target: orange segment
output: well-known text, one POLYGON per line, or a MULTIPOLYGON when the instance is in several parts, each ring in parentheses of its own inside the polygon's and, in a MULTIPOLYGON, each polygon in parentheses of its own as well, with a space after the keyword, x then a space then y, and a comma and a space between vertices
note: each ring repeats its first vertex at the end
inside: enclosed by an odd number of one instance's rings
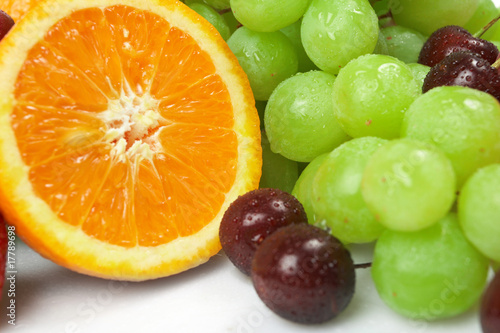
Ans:
POLYGON ((77 12, 72 14, 67 18, 59 22, 49 30, 44 39, 54 49, 66 59, 71 59, 72 62, 79 70, 84 72, 87 76, 99 89, 106 96, 112 99, 116 99, 120 97, 122 87, 123 75, 121 67, 121 60, 116 49, 112 32, 102 10, 96 8, 77 12))
POLYGON ((172 0, 47 0, 27 13, 0 45, 0 94, 7 97, 0 101, 0 207, 26 243, 51 260, 82 273, 115 279, 144 280, 178 273, 203 262, 219 251, 218 227, 225 210, 236 197, 258 186, 261 165, 259 124, 249 84, 236 59, 214 28, 180 2, 172 0))

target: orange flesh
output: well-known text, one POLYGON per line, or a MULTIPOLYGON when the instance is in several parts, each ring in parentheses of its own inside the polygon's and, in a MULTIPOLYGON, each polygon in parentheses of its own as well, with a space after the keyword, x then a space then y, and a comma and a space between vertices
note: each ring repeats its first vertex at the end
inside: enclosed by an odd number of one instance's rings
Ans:
POLYGON ((42 40, 30 51, 18 77, 15 88, 15 105, 11 120, 22 158, 30 169, 30 180, 36 192, 63 221, 102 241, 124 247, 161 245, 176 238, 193 234, 212 221, 224 202, 225 194, 234 183, 237 160, 237 138, 232 129, 234 120, 229 94, 225 85, 217 74, 210 58, 189 35, 170 25, 166 20, 152 13, 123 6, 114 6, 102 9, 92 8, 78 11, 54 25, 42 40), (136 127, 132 113, 148 116, 148 111, 156 114, 145 128, 136 127), (132 149, 138 144, 146 145, 152 154, 143 154, 132 149), (128 129, 118 137, 107 136, 111 130, 128 129), (120 139, 127 141, 125 150, 117 149, 120 139), (117 113, 118 117, 108 117, 111 111, 117 113))

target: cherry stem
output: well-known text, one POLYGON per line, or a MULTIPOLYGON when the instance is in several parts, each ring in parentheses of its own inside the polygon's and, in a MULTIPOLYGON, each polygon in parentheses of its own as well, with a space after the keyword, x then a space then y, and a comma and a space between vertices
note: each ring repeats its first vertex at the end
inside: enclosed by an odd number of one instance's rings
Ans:
POLYGON ((498 69, 500 68, 500 58, 498 58, 492 65, 493 68, 498 69))
POLYGON ((362 269, 369 268, 373 265, 372 264, 370 261, 369 263, 357 264, 354 265, 354 267, 355 269, 362 268, 362 269))
POLYGON ((485 32, 486 33, 499 19, 500 21, 500 15, 498 16, 492 20, 484 27, 479 31, 474 34, 474 37, 479 38, 481 38, 485 32))

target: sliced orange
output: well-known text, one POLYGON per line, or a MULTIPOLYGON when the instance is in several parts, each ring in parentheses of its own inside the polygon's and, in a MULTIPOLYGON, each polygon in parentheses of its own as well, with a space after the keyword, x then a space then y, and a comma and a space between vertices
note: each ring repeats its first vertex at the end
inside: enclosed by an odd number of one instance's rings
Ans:
POLYGON ((4 11, 12 17, 16 23, 34 4, 39 2, 39 0, 0 0, 0 9, 4 11))
POLYGON ((183 4, 174 0, 48 0, 31 9, 0 44, 0 207, 21 238, 31 247, 54 262, 79 272, 106 278, 133 280, 145 280, 174 274, 203 263, 220 250, 218 230, 224 210, 241 194, 258 187, 261 170, 261 156, 259 122, 250 86, 236 59, 213 27, 183 4))

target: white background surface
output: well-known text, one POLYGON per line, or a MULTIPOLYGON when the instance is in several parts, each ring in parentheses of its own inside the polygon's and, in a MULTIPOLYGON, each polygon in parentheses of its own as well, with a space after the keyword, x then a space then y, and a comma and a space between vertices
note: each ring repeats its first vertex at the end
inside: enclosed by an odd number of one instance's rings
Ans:
MULTIPOLYGON (((58 333, 83 332, 102 333, 126 333, 130 332, 147 333, 198 333, 226 333, 230 332, 241 333, 311 332, 348 333, 481 333, 477 313, 477 307, 456 318, 429 323, 412 321, 394 313, 386 307, 378 297, 371 281, 369 270, 357 270, 356 293, 350 305, 339 317, 323 325, 305 326, 285 321, 269 311, 257 296, 249 279, 234 268, 223 254, 219 254, 202 266, 172 277, 140 283, 113 282, 77 274, 40 257, 20 241, 16 250, 17 265, 16 284, 16 327, 7 324, 7 280, 4 287, 0 309, 0 332, 58 333)), ((357 263, 370 261, 371 250, 369 246, 353 248, 353 257, 357 263)), ((500 6, 500 0, 495 0, 496 5, 500 6)))
MULTIPOLYGON (((77 274, 40 257, 20 241, 16 249, 17 264, 16 287, 16 326, 9 326, 7 314, 8 299, 4 288, 0 313, 0 332, 59 333, 87 332, 98 333, 126 333, 130 332, 159 333, 274 333, 278 332, 297 333, 301 332, 360 333, 480 333, 476 307, 456 318, 429 323, 412 321, 396 314, 386 307, 379 298, 371 281, 369 269, 357 269, 356 294, 345 312, 335 319, 321 325, 307 326, 291 323, 276 316, 262 303, 255 292, 250 279, 238 271, 223 254, 216 255, 208 263, 178 275, 156 280, 138 283, 109 281, 77 274)), ((360 263, 371 261, 372 246, 364 245, 352 249, 354 261, 360 263)))

